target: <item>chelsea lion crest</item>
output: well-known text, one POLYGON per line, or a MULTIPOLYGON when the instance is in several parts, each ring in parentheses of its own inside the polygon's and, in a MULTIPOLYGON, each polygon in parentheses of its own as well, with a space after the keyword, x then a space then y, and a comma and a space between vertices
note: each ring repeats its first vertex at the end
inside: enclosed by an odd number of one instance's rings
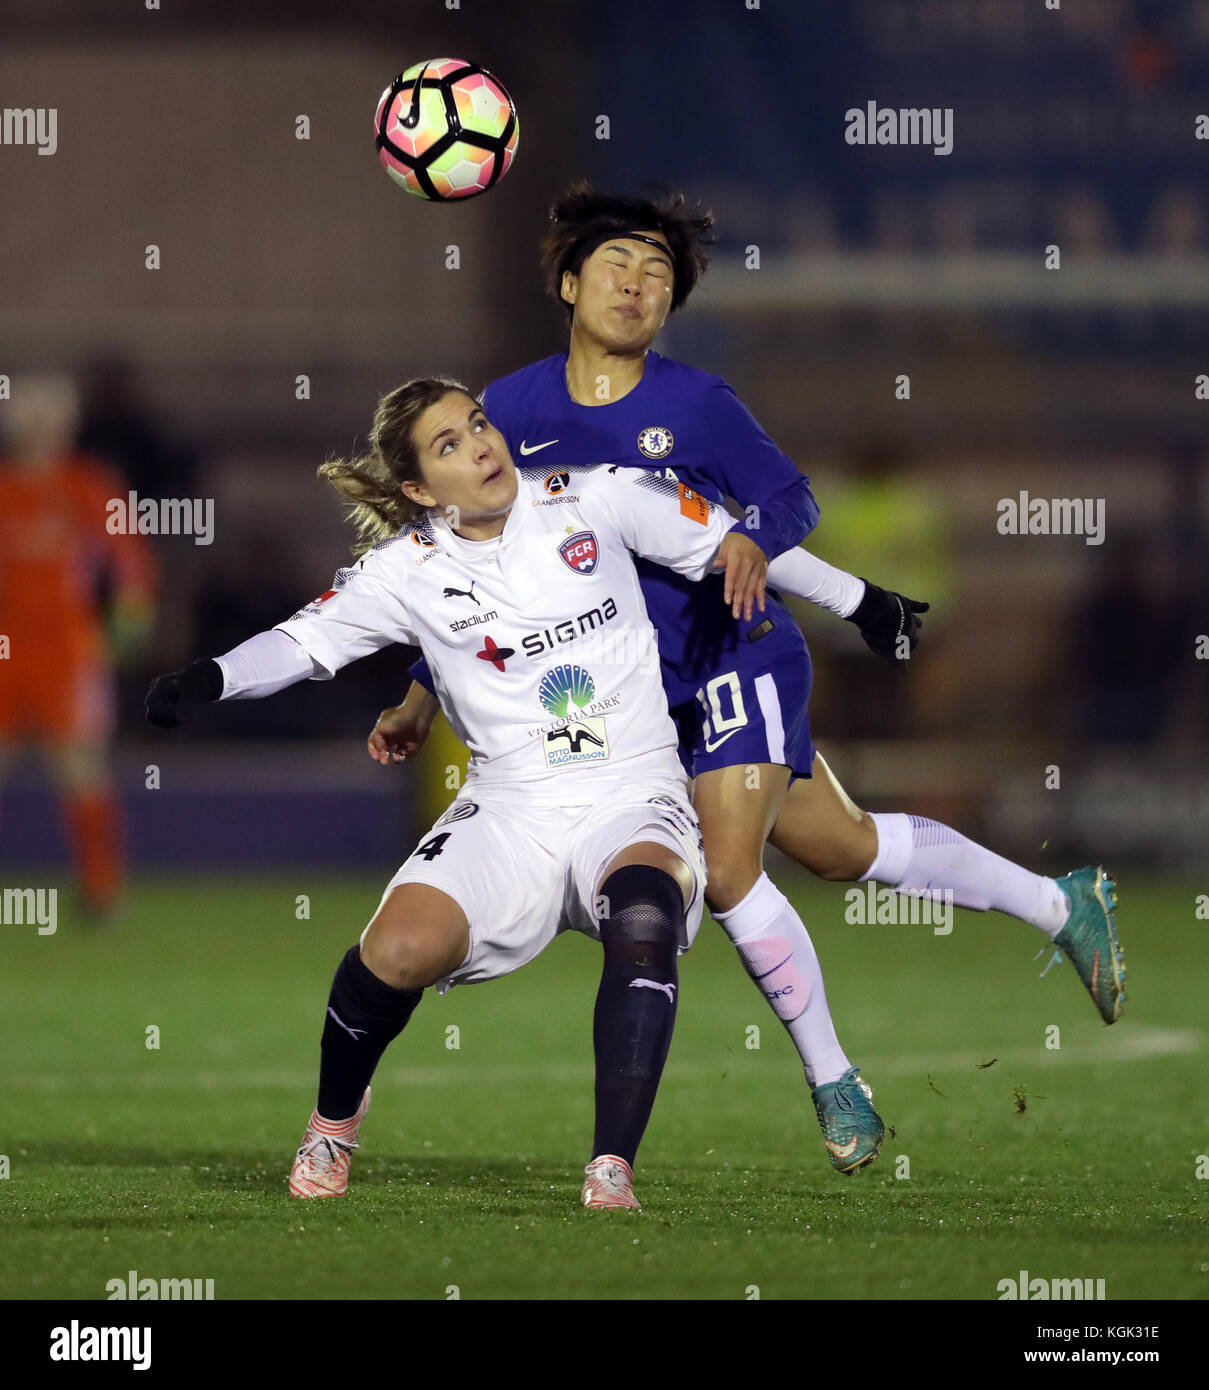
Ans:
POLYGON ((671 452, 674 441, 671 431, 664 427, 647 427, 640 431, 637 440, 637 447, 644 456, 650 459, 662 459, 671 452))

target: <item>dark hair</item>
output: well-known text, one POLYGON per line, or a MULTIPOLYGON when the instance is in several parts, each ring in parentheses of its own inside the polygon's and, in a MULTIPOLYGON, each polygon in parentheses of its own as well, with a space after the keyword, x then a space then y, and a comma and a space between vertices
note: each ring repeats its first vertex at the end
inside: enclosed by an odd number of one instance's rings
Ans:
POLYGON ((566 270, 578 275, 591 245, 601 238, 627 231, 658 230, 666 239, 672 255, 674 278, 671 308, 673 312, 684 303, 707 267, 706 245, 712 243, 713 213, 689 208, 684 193, 665 191, 655 200, 594 192, 587 179, 573 183, 566 194, 549 209, 549 225, 540 248, 547 289, 572 318, 575 308, 561 298, 561 281, 566 270))
POLYGON ((400 485, 404 482, 423 483, 423 474, 412 430, 422 413, 451 392, 461 392, 474 401, 473 395, 463 383, 449 376, 435 376, 410 380, 380 398, 374 416, 368 453, 353 459, 329 459, 317 471, 349 502, 348 515, 359 531, 354 553, 362 554, 422 516, 427 510, 404 495, 400 485))

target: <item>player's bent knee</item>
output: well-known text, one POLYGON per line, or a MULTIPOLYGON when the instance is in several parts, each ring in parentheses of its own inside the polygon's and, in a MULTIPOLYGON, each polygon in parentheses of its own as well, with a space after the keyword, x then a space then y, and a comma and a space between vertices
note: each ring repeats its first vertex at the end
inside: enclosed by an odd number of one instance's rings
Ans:
POLYGON ((368 969, 385 983, 397 989, 423 989, 452 973, 462 963, 469 949, 469 935, 464 916, 452 901, 437 893, 432 903, 427 898, 436 891, 424 888, 420 894, 410 891, 415 885, 402 885, 390 893, 361 938, 361 959, 368 969))
POLYGON ((706 888, 706 899, 711 911, 720 912, 729 911, 745 898, 762 874, 763 868, 760 859, 741 859, 723 856, 710 860, 707 847, 708 882, 706 888))
POLYGON ((763 843, 755 827, 710 821, 703 826, 707 873, 706 900, 712 911, 728 911, 739 903, 751 890, 763 872, 763 843))
POLYGON ((448 953, 435 952, 421 939, 417 939, 404 928, 397 926, 372 926, 361 942, 361 960, 375 976, 393 988, 403 990, 423 989, 435 983, 449 972, 445 965, 448 953))
POLYGON ((695 886, 693 873, 683 858, 669 847, 660 842, 646 841, 632 844, 616 854, 603 871, 597 890, 597 894, 604 894, 604 883, 621 868, 633 866, 646 867, 656 871, 661 871, 675 880, 680 887, 683 905, 687 906, 691 902, 695 886))
POLYGON ((621 955, 635 966, 648 966, 665 957, 674 958, 682 933, 685 911, 682 888, 677 879, 663 869, 644 864, 628 864, 612 871, 602 881, 600 889, 601 906, 599 929, 606 956, 621 955))

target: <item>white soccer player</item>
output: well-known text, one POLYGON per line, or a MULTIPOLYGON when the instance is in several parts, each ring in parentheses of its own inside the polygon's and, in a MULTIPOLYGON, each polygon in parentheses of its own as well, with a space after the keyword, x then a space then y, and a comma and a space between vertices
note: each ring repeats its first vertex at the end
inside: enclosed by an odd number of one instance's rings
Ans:
MULTIPOLYGON (((411 1017, 424 989, 497 978, 529 962, 563 929, 576 929, 602 941, 605 962, 595 1010, 596 1130, 583 1190, 586 1207, 634 1207, 632 1167, 666 1057, 676 1011, 678 953, 689 948, 700 924, 705 878, 701 839, 660 677, 658 651, 633 562, 635 553, 699 580, 710 572, 731 518, 686 488, 642 472, 577 467, 555 494, 513 463, 505 441, 464 386, 447 378, 426 378, 400 386, 380 401, 367 458, 325 464, 321 471, 354 505, 365 553, 326 592, 288 620, 225 654, 155 680, 146 700, 150 722, 169 727, 183 722, 197 701, 263 697, 304 678, 326 679, 357 658, 395 642, 422 647, 448 718, 473 755, 464 789, 386 886, 378 911, 335 973, 324 1024, 318 1100, 291 1172, 290 1190, 297 1198, 342 1195, 378 1059, 411 1017)), ((771 567, 782 588, 800 593, 805 551, 771 567)))

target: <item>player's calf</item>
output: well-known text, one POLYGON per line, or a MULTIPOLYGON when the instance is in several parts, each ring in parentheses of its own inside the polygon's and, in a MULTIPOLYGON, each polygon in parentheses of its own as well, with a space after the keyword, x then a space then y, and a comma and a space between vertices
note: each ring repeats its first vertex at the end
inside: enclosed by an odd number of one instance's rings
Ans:
POLYGON ((685 910, 682 889, 672 875, 649 864, 629 864, 608 875, 599 888, 608 910, 599 923, 605 961, 593 1019, 596 1063, 596 1123, 592 1162, 588 1166, 583 1195, 585 1207, 638 1206, 631 1193, 625 1199, 618 1184, 628 1189, 635 1155, 650 1116, 673 1032, 678 994, 677 955, 684 928, 685 910))
POLYGON ((363 963, 359 945, 348 950, 335 974, 329 998, 321 1044, 319 1096, 291 1174, 290 1189, 293 1197, 341 1196, 347 1189, 349 1164, 361 1122, 369 1104, 369 1083, 383 1052, 406 1025, 420 1000, 422 990, 397 990, 380 979, 363 963))

